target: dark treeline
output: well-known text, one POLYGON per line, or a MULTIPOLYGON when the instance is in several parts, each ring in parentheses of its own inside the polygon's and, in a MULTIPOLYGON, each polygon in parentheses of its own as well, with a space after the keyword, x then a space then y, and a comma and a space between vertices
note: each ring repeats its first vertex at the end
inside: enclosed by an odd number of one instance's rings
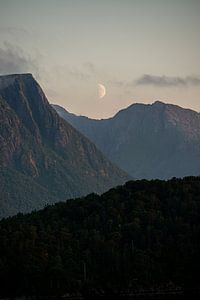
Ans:
POLYGON ((122 186, 111 190, 101 196, 92 194, 84 198, 73 200, 47 207, 40 211, 25 215, 19 214, 14 217, 0 221, 0 296, 33 295, 61 295, 79 292, 83 294, 87 291, 93 293, 119 293, 123 291, 138 291, 152 289, 194 289, 198 287, 200 282, 200 177, 188 177, 184 179, 173 179, 168 181, 152 180, 131 181, 122 186))

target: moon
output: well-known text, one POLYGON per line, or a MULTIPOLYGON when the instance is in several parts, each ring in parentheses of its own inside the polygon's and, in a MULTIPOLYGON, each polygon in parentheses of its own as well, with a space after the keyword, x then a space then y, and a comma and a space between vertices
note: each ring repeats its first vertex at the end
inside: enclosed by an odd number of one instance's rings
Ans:
POLYGON ((100 99, 102 99, 106 94, 106 89, 104 85, 99 83, 98 86, 98 94, 100 99))

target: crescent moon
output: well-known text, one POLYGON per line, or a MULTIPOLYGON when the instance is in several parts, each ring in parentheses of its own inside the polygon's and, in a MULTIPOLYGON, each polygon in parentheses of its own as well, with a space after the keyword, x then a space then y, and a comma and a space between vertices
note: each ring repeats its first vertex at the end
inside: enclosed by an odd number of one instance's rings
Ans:
POLYGON ((106 94, 106 90, 105 86, 99 83, 98 86, 98 90, 99 98, 102 99, 106 94))

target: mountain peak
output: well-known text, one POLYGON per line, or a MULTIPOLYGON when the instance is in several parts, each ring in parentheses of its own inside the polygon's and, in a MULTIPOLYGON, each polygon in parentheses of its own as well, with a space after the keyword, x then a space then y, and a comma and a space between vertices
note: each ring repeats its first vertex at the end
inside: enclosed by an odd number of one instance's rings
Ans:
POLYGON ((66 113, 61 115, 97 145, 97 146, 108 158, 130 174, 135 178, 144 178, 148 179, 157 178, 161 178, 180 177, 188 175, 199 175, 200 171, 199 153, 200 145, 200 114, 190 109, 181 108, 177 105, 156 101, 150 104, 135 103, 120 111, 112 118, 94 122, 88 119, 83 120, 79 117, 72 118, 66 113))
POLYGON ((32 209, 41 208, 45 204, 70 198, 82 196, 92 192, 101 193, 109 188, 125 182, 130 178, 127 174, 119 169, 103 156, 96 146, 60 117, 50 105, 45 95, 40 86, 31 74, 15 74, 11 75, 0 76, 0 118, 1 122, 0 133, 0 217, 23 211, 29 211, 32 209))
POLYGON ((0 75, 0 89, 2 89, 6 88, 11 85, 16 81, 14 80, 20 80, 29 79, 36 80, 32 77, 34 76, 30 73, 22 73, 18 74, 14 74, 4 75, 0 75))
POLYGON ((24 77, 33 77, 32 73, 16 73, 14 74, 10 74, 0 75, 0 79, 3 78, 8 78, 11 77, 9 78, 13 77, 11 78, 24 77))
POLYGON ((152 102, 152 106, 162 106, 167 105, 167 104, 159 100, 156 100, 153 104, 152 102))

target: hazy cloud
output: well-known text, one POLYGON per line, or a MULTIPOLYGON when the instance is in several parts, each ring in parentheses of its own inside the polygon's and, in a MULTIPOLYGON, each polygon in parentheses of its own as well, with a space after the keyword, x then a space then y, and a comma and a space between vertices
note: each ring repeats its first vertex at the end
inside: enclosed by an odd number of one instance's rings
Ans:
POLYGON ((12 36, 12 37, 17 35, 30 36, 30 33, 26 30, 24 28, 14 27, 10 27, 12 26, 8 27, 2 26, 0 28, 0 33, 4 34, 8 34, 12 36))
POLYGON ((91 74, 85 72, 74 68, 75 69, 69 70, 69 75, 79 80, 87 80, 91 78, 91 74))
POLYGON ((8 43, 4 43, 4 47, 0 47, 0 74, 22 73, 28 72, 35 73, 33 74, 38 75, 38 67, 36 61, 35 61, 30 57, 29 56, 24 54, 22 49, 18 46, 14 46, 8 43))
POLYGON ((83 65, 86 70, 91 73, 95 73, 96 71, 96 66, 91 62, 85 62, 83 65))
POLYGON ((98 71, 97 70, 96 66, 91 62, 85 62, 78 67, 66 66, 64 69, 62 68, 63 71, 68 73, 69 75, 69 76, 81 81, 86 81, 95 77, 98 71))
POLYGON ((111 80, 109 83, 114 86, 119 88, 123 87, 126 83, 125 81, 119 80, 111 80))
POLYGON ((146 74, 144 74, 144 75, 137 80, 136 79, 136 84, 139 85, 152 85, 162 87, 179 86, 196 85, 200 85, 200 77, 191 76, 183 77, 171 77, 163 75, 164 76, 158 76, 146 74))

